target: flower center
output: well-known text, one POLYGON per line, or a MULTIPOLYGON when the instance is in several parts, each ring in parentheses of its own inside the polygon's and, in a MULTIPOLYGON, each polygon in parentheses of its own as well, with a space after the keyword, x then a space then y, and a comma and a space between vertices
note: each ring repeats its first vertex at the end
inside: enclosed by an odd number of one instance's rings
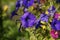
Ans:
POLYGON ((27 21, 29 19, 28 15, 25 20, 27 21))

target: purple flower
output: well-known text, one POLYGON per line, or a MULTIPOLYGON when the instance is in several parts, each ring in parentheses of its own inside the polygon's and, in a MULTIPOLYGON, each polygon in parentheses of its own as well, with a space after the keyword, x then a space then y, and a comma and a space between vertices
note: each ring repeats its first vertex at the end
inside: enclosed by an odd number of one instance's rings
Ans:
POLYGON ((36 28, 37 28, 43 24, 39 23, 42 21, 44 22, 48 22, 48 16, 46 14, 42 13, 40 16, 40 17, 36 22, 36 28))
POLYGON ((39 19, 38 21, 37 19, 35 28, 38 29, 36 28, 40 27, 41 24, 39 19))
POLYGON ((55 8, 56 7, 52 6, 47 10, 50 12, 55 10, 55 8))
POLYGON ((53 19, 51 23, 51 28, 55 30, 60 30, 60 20, 54 19, 53 19))
POLYGON ((56 11, 55 7, 53 6, 51 6, 48 10, 50 16, 53 16, 56 11))
POLYGON ((25 12, 27 13, 23 13, 25 14, 21 16, 23 17, 20 18, 22 25, 22 26, 26 28, 26 27, 30 27, 34 25, 35 23, 36 17, 32 14, 28 12, 25 12))
POLYGON ((11 15, 11 19, 14 15, 18 15, 16 13, 21 5, 22 1, 23 0, 17 0, 16 5, 16 7, 14 11, 12 11, 11 15))
POLYGON ((47 15, 43 13, 40 15, 40 20, 46 22, 48 22, 48 17, 49 19, 48 15, 47 15))
POLYGON ((60 20, 57 20, 55 26, 57 30, 60 30, 60 20))

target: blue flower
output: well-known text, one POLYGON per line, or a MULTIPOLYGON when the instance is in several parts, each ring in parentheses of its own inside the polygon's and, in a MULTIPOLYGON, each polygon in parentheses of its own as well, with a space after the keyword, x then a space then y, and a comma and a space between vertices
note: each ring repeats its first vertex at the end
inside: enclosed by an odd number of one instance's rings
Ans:
POLYGON ((58 20, 55 25, 56 29, 59 30, 60 30, 60 20, 58 20))
POLYGON ((35 0, 23 0, 23 4, 25 8, 27 8, 33 5, 34 1, 35 0))
POLYGON ((57 20, 55 19, 53 19, 51 23, 51 28, 55 30, 57 30, 55 26, 57 20))
POLYGON ((55 7, 53 6, 51 6, 48 10, 50 16, 54 16, 54 14, 56 11, 55 7))
POLYGON ((12 10, 11 17, 11 19, 14 15, 18 15, 16 13, 16 10, 14 10, 13 12, 12 10))
POLYGON ((21 8, 23 4, 23 0, 17 0, 16 5, 16 9, 19 9, 20 6, 21 8))
POLYGON ((26 12, 25 14, 24 12, 24 16, 23 14, 20 19, 23 27, 27 28, 28 27, 32 27, 35 23, 36 17, 32 14, 28 12, 26 12))
POLYGON ((50 12, 55 10, 55 8, 56 7, 52 6, 47 10, 50 12))
POLYGON ((16 8, 19 8, 20 6, 20 1, 17 1, 16 4, 16 8))
POLYGON ((53 19, 51 23, 51 28, 55 30, 60 30, 60 20, 54 19, 53 19))

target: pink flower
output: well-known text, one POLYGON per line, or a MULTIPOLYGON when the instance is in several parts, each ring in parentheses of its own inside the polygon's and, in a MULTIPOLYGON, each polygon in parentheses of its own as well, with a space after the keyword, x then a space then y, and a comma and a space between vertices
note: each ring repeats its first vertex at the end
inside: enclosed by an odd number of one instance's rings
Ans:
POLYGON ((60 16, 60 14, 56 13, 55 16, 55 17, 57 20, 60 16))
POLYGON ((51 36, 55 39, 58 38, 58 32, 54 30, 51 30, 50 32, 51 36))

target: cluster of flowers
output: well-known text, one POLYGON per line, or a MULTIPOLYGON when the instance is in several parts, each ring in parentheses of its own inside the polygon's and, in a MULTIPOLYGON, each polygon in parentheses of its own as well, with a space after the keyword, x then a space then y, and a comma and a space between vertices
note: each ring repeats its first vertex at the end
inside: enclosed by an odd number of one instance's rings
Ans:
POLYGON ((16 8, 12 13, 11 18, 15 15, 19 15, 17 14, 16 13, 20 7, 24 6, 24 11, 23 9, 24 13, 20 18, 21 23, 22 25, 21 26, 25 28, 31 27, 35 25, 36 30, 39 26, 40 27, 46 28, 45 27, 41 25, 45 25, 45 24, 49 22, 50 24, 51 26, 52 31, 51 29, 50 33, 53 38, 58 38, 60 34, 60 13, 57 12, 55 7, 52 5, 50 6, 46 12, 43 12, 41 13, 39 18, 37 19, 35 15, 28 11, 27 9, 32 6, 33 6, 35 9, 37 5, 35 4, 38 3, 38 5, 42 4, 47 0, 18 0, 16 3, 16 8), (49 18, 52 17, 52 21, 50 23, 49 20, 49 18))

